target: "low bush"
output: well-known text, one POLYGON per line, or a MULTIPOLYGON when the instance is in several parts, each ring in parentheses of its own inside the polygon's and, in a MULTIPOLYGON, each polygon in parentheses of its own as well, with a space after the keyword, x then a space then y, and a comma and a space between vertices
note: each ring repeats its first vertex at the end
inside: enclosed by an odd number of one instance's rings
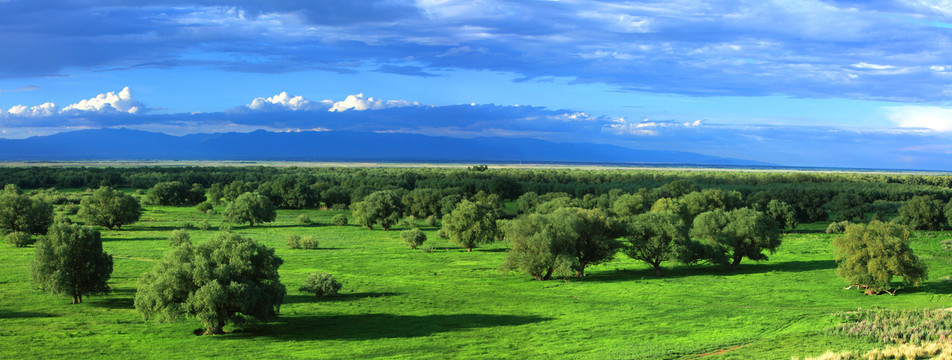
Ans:
POLYGON ((317 249, 319 244, 318 241, 313 238, 313 236, 308 236, 302 237, 297 234, 290 234, 286 236, 286 241, 290 249, 317 249))
POLYGON ((5 237, 7 243, 13 245, 17 247, 26 247, 34 242, 30 233, 24 232, 9 232, 5 237))
POLYGON ((401 237, 405 244, 409 246, 411 249, 415 249, 426 241, 426 236, 424 232, 417 228, 406 230, 401 232, 401 237))
POLYGON ((336 226, 344 226, 348 225, 348 219, 346 215, 342 214, 334 215, 331 219, 332 224, 336 226))
POLYGON ((846 228, 850 223, 849 221, 841 221, 837 222, 831 222, 828 226, 825 232, 828 234, 839 234, 844 233, 846 228))
POLYGON ((209 210, 213 210, 213 205, 210 203, 206 201, 207 202, 198 203, 200 204, 196 205, 196 211, 204 213, 208 213, 209 210))
POLYGON ((178 229, 173 231, 171 236, 168 238, 170 247, 176 247, 182 245, 186 243, 191 243, 190 237, 186 229, 178 229))
POLYGON ((310 224, 313 222, 312 221, 307 214, 301 214, 297 219, 298 222, 302 224, 310 224))
POLYGON ((868 337, 878 342, 889 343, 921 343, 949 337, 952 332, 952 311, 944 309, 912 309, 894 310, 877 309, 873 310, 862 310, 838 314, 845 322, 829 330, 834 334, 850 337, 868 337))
POLYGON ((299 289, 301 292, 313 294, 317 297, 331 296, 337 294, 343 285, 335 279, 331 274, 320 272, 315 272, 311 273, 299 289))

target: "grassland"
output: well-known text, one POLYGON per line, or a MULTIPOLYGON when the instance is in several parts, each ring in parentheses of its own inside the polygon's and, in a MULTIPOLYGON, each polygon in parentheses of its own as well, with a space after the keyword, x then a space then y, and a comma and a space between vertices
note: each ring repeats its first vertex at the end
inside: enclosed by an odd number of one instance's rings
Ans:
MULTIPOLYGON (((187 222, 198 225, 205 216, 190 208, 147 206, 140 221, 119 231, 103 231, 104 247, 115 259, 111 295, 87 297, 82 305, 69 305, 70 299, 33 290, 28 278, 33 249, 0 246, 0 358, 310 358, 321 359, 388 358, 442 359, 447 358, 526 358, 637 359, 743 358, 788 359, 792 356, 817 355, 827 350, 864 350, 883 346, 871 340, 830 335, 826 330, 837 321, 834 313, 862 308, 949 308, 952 286, 944 279, 952 270, 952 258, 938 243, 952 237, 948 232, 916 232, 913 248, 930 265, 930 279, 919 289, 902 291, 896 296, 865 296, 860 292, 843 290, 844 282, 836 276, 831 243, 833 236, 822 233, 825 223, 806 224, 783 236, 783 245, 767 262, 744 262, 736 273, 709 266, 668 266, 660 278, 646 266, 619 255, 616 260, 589 269, 585 278, 539 282, 522 273, 500 273, 497 269, 506 253, 502 242, 469 253, 437 237, 437 229, 424 227, 432 252, 408 249, 399 239, 399 228, 389 231, 328 225, 336 211, 279 211, 277 221, 260 227, 235 226, 233 230, 275 248, 284 261, 280 274, 289 291, 277 322, 248 325, 223 336, 195 336, 192 332, 202 326, 193 318, 165 324, 144 321, 132 306, 138 276, 152 267, 168 248, 168 233, 187 222), (332 273, 345 285, 340 296, 322 300, 297 292, 307 273, 318 270, 332 273), (290 250, 284 240, 288 233, 313 236, 320 241, 320 250, 290 250), (316 224, 298 224, 296 218, 305 212, 316 224)), ((212 216, 212 230, 191 230, 192 240, 200 243, 211 236, 222 221, 221 215, 212 216)))

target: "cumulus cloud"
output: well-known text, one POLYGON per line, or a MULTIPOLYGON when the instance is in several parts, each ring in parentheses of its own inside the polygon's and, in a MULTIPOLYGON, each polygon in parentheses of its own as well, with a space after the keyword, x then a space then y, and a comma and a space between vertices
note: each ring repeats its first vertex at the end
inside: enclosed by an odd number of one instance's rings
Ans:
POLYGON ((15 117, 31 117, 35 118, 44 117, 52 117, 58 115, 72 115, 92 113, 109 114, 135 114, 144 112, 147 108, 132 96, 131 88, 125 86, 120 92, 108 92, 89 99, 85 99, 73 104, 60 108, 52 102, 47 102, 36 106, 16 105, 4 111, 0 108, 0 116, 15 117))
POLYGON ((291 96, 285 91, 271 97, 259 97, 254 99, 250 104, 246 105, 247 109, 258 111, 277 111, 281 110, 302 111, 326 109, 333 104, 328 99, 320 102, 313 102, 304 98, 303 96, 291 96))
POLYGON ((933 106, 916 106, 910 105, 906 106, 885 107, 884 109, 888 118, 899 126, 905 128, 916 128, 927 129, 942 132, 948 132, 952 131, 952 108, 939 107, 933 106))
POLYGON ((104 94, 100 94, 93 98, 83 100, 65 107, 60 111, 64 113, 75 112, 118 112, 134 114, 144 109, 143 105, 133 97, 130 87, 124 87, 120 92, 108 92, 104 94))
POLYGON ((404 107, 414 107, 423 106, 419 101, 396 100, 384 100, 366 96, 362 93, 354 95, 348 95, 343 101, 336 101, 327 99, 319 101, 311 101, 300 95, 292 96, 285 91, 271 97, 257 97, 249 104, 245 105, 244 110, 264 112, 277 111, 319 111, 324 110, 332 112, 376 110, 404 107))
POLYGON ((363 93, 347 96, 345 100, 333 103, 329 111, 333 112, 337 111, 358 110, 356 111, 371 110, 376 110, 389 108, 415 106, 421 106, 422 104, 416 101, 398 100, 388 100, 376 99, 372 97, 365 97, 363 93))

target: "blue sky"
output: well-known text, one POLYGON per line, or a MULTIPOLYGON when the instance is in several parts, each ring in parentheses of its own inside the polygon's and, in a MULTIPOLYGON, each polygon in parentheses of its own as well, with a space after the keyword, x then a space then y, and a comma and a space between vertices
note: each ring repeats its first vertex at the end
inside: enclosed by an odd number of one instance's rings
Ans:
POLYGON ((86 128, 127 127, 177 134, 223 131, 371 130, 465 137, 482 136, 530 137, 565 142, 598 142, 642 149, 679 150, 789 165, 952 170, 952 0, 868 1, 495 1, 420 0, 416 1, 183 1, 0 0, 0 137, 20 138, 86 128))

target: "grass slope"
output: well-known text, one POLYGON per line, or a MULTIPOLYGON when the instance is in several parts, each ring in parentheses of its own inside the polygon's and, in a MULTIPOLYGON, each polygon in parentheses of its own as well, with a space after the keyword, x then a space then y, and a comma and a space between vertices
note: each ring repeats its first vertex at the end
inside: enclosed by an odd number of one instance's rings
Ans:
MULTIPOLYGON (((952 234, 917 232, 913 249, 929 263, 931 278, 917 291, 902 291, 896 296, 864 296, 860 292, 843 290, 844 282, 836 277, 830 236, 821 232, 826 224, 808 224, 783 237, 783 247, 765 263, 744 262, 736 273, 709 266, 668 266, 659 278, 646 266, 621 256, 612 262, 591 268, 584 279, 537 281, 522 273, 501 273, 496 270, 505 255, 505 243, 486 246, 469 253, 437 237, 435 228, 425 228, 432 253, 409 249, 399 240, 399 231, 368 230, 357 226, 336 227, 328 225, 335 211, 280 211, 276 222, 260 227, 235 226, 233 230, 275 248, 284 261, 280 274, 289 291, 277 322, 250 325, 224 336, 193 336, 201 326, 194 318, 165 324, 144 321, 132 306, 138 276, 152 267, 168 248, 167 236, 186 221, 198 225, 205 216, 190 208, 147 206, 141 221, 119 231, 104 231, 104 249, 114 256, 113 294, 86 297, 83 304, 71 306, 68 298, 34 291, 28 273, 34 249, 3 246, 0 258, 0 358, 200 358, 413 358, 420 359, 475 358, 671 359, 692 358, 783 358, 818 355, 827 350, 864 350, 882 346, 871 341, 827 335, 825 329, 836 321, 832 313, 872 307, 893 308, 948 307, 951 288, 942 278, 950 272, 950 257, 938 243, 952 234), (296 290, 309 272, 318 270, 332 273, 345 285, 340 296, 319 301, 296 290), (321 244, 318 250, 289 250, 284 240, 287 233, 314 236, 321 244), (303 212, 317 223, 303 226, 295 220, 303 212)), ((191 230, 193 242, 206 241, 222 222, 221 215, 213 215, 211 231, 191 230)))

